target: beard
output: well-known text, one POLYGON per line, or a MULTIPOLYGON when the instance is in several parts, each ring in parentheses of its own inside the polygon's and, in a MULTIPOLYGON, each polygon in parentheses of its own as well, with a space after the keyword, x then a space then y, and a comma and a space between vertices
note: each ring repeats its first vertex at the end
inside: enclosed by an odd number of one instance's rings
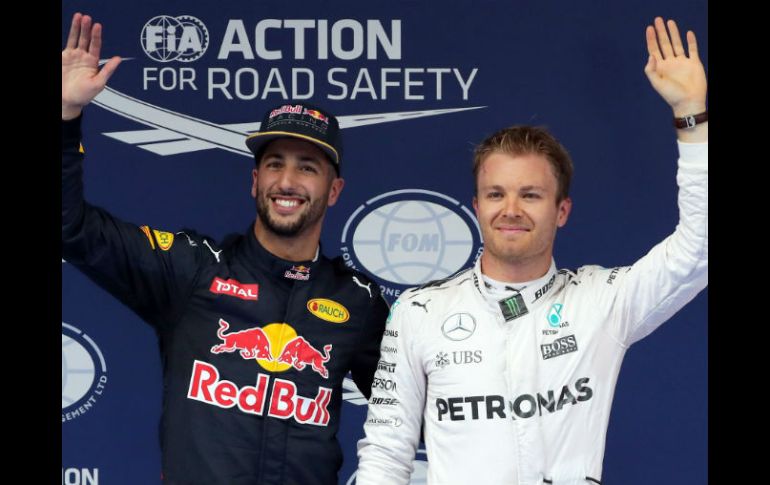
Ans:
MULTIPOLYGON (((281 237, 294 237, 299 235, 307 228, 312 226, 323 217, 326 207, 322 202, 326 198, 321 198, 313 200, 305 199, 302 210, 295 219, 288 221, 282 221, 270 212, 271 201, 270 196, 262 193, 258 193, 256 199, 256 208, 259 219, 268 230, 281 237)), ((277 195, 290 195, 295 196, 298 194, 274 194, 277 195)))

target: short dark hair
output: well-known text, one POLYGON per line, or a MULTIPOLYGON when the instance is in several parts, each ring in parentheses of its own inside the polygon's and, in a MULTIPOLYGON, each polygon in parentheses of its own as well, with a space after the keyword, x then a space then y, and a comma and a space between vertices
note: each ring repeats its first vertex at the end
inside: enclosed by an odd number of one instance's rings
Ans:
POLYGON ((529 154, 536 154, 544 156, 550 163, 558 184, 558 188, 556 202, 558 203, 567 198, 573 173, 573 163, 567 151, 546 128, 526 125, 515 125, 500 130, 484 139, 474 150, 473 169, 475 192, 477 191, 477 184, 478 174, 482 163, 488 156, 494 153, 502 153, 514 156, 529 154))

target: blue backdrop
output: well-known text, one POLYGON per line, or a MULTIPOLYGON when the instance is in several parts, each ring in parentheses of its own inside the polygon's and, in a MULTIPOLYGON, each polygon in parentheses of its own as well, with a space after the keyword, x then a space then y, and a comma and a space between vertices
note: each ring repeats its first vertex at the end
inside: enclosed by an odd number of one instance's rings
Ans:
MULTIPOLYGON (((607 267, 630 264, 673 230, 677 220, 675 172, 676 146, 670 110, 649 85, 642 70, 647 58, 643 31, 656 15, 676 19, 681 29, 696 31, 702 61, 708 70, 707 2, 703 0, 630 0, 622 2, 425 1, 405 0, 369 5, 348 1, 240 2, 234 5, 195 0, 114 4, 92 0, 67 2, 62 8, 62 48, 73 12, 86 12, 104 25, 103 59, 116 54, 126 58, 102 95, 86 111, 83 125, 87 150, 85 178, 86 198, 128 221, 173 231, 189 226, 216 238, 245 230, 256 214, 250 192, 252 160, 239 137, 227 138, 219 126, 244 133, 254 131, 264 109, 289 98, 308 98, 341 116, 345 145, 342 173, 347 182, 340 203, 329 211, 321 244, 328 256, 344 255, 354 266, 374 274, 391 302, 402 289, 472 262, 481 243, 470 210, 473 185, 470 169, 472 146, 496 129, 516 123, 546 124, 570 151, 575 164, 572 216, 557 238, 555 257, 558 268, 597 263, 607 267), (451 252, 435 236, 442 228, 389 227, 379 233, 381 244, 375 249, 356 242, 373 232, 370 211, 389 203, 408 213, 414 200, 450 211, 469 250, 451 252)), ((144 484, 157 482, 160 474, 159 423, 162 369, 152 328, 62 260, 62 483, 144 484)), ((608 433, 603 484, 707 483, 707 289, 656 332, 631 348, 621 370, 608 433)), ((346 395, 340 439, 346 456, 339 483, 349 483, 356 466, 355 443, 361 436, 366 404, 352 390, 346 395)))

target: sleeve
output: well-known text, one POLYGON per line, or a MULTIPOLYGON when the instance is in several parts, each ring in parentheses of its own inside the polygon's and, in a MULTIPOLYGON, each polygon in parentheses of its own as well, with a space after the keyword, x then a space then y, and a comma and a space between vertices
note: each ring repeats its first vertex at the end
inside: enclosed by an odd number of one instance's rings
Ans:
POLYGON ((378 291, 370 299, 370 308, 364 324, 365 328, 362 334, 362 340, 359 345, 360 351, 356 353, 351 368, 352 378, 358 388, 368 400, 370 396, 372 385, 380 354, 380 346, 389 309, 387 303, 378 291))
POLYGON ((674 232, 631 266, 609 270, 597 274, 595 284, 602 287, 596 293, 600 299, 599 305, 610 314, 608 331, 625 347, 648 335, 696 296, 708 283, 708 143, 678 143, 680 156, 677 177, 678 191, 679 221, 674 232))
POLYGON ((143 319, 157 328, 174 320, 190 293, 201 255, 200 249, 190 237, 175 241, 174 234, 123 222, 102 209, 91 205, 84 200, 82 178, 84 151, 81 142, 80 116, 76 120, 62 122, 62 257, 80 270, 93 281, 132 309, 143 319))
POLYGON ((392 305, 382 341, 381 356, 372 387, 372 395, 369 401, 367 419, 364 427, 365 437, 358 442, 359 465, 355 481, 359 485, 385 485, 408 484, 413 470, 413 461, 419 442, 425 402, 426 384, 426 375, 418 350, 415 323, 402 303, 403 296, 392 305))

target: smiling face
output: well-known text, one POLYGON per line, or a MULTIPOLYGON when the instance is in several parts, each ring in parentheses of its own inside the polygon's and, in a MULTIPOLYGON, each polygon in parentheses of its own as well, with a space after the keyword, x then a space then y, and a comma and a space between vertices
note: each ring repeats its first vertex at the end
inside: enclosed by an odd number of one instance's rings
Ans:
POLYGON ((482 271, 491 277, 505 281, 511 281, 509 274, 516 273, 518 282, 537 278, 545 274, 550 266, 556 230, 566 223, 571 207, 571 201, 568 197, 557 203, 558 183, 548 159, 542 155, 533 153, 514 155, 494 151, 482 160, 477 176, 477 194, 473 202, 484 239, 484 252, 482 256, 482 271))
POLYGON ((258 218, 257 225, 278 236, 285 238, 311 236, 320 237, 321 227, 326 208, 335 204, 344 184, 343 180, 337 177, 334 169, 322 150, 312 143, 292 138, 282 138, 271 142, 264 151, 257 168, 253 170, 253 181, 251 193, 256 200, 258 218))

